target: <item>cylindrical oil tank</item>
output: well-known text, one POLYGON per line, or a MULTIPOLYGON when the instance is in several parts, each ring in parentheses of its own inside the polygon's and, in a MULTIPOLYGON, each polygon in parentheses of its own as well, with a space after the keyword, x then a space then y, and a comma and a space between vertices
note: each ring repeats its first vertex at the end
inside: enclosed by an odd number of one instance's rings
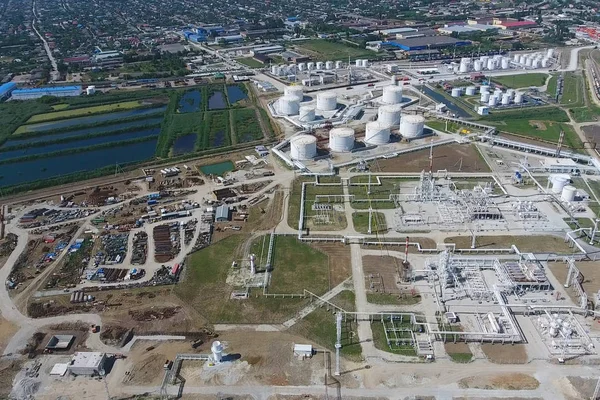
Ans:
POLYGON ((488 106, 493 107, 495 107, 496 106, 498 101, 498 97, 494 96, 490 96, 488 103, 488 106))
POLYGON ((561 199, 564 201, 570 202, 574 201, 577 190, 574 186, 568 185, 567 185, 563 187, 561 195, 561 199))
POLYGON ((567 174, 555 174, 557 175, 552 175, 550 176, 550 180, 552 183, 552 192, 556 194, 562 193, 564 187, 568 185, 570 182, 570 176, 567 174))
POLYGON ((361 67, 362 65, 362 61, 361 59, 357 59, 356 61, 355 59, 355 66, 357 67, 361 67))
POLYGON ((332 111, 336 109, 337 105, 337 95, 333 92, 323 92, 317 94, 317 109, 325 111, 332 111))
POLYGON ((316 69, 318 70, 322 70, 324 67, 324 63, 320 61, 316 62, 316 69))
POLYGON ((477 88, 474 86, 470 86, 466 88, 466 92, 465 92, 467 96, 472 96, 476 94, 477 88))
POLYGON ((299 111, 299 102, 296 97, 288 96, 282 96, 278 101, 278 110, 280 114, 285 115, 297 115, 299 111))
POLYGON ((451 96, 454 97, 460 97, 462 94, 462 89, 460 88, 453 88, 451 92, 451 96))
POLYGON ((494 59, 497 61, 501 60, 503 57, 502 55, 498 54, 496 55, 494 55, 493 58, 494 59))
POLYGON ((414 138, 418 137, 422 135, 425 121, 424 117, 420 115, 404 115, 401 117, 400 128, 400 133, 403 138, 414 138))
POLYGON ((74 303, 75 302, 76 294, 74 291, 72 294, 71 292, 70 301, 72 303, 74 303))
POLYGON ((514 98, 516 92, 515 89, 508 89, 506 93, 510 95, 511 99, 514 98))
POLYGON ((496 68, 496 64, 494 59, 489 59, 487 62, 487 66, 486 66, 488 70, 494 70, 496 68))
POLYGON ((402 102, 402 86, 389 85, 383 88, 383 92, 382 101, 386 104, 398 104, 402 102))
POLYGON ((302 63, 298 63, 298 70, 301 71, 305 71, 306 69, 306 64, 301 62, 302 63))
POLYGON ((284 89, 284 96, 286 96, 292 98, 296 98, 300 103, 303 99, 303 90, 302 86, 297 85, 295 86, 286 86, 284 89))
POLYGON ((465 73, 469 72, 469 65, 466 61, 465 63, 461 62, 459 69, 460 74, 461 73, 465 73))
POLYGON ((290 141, 291 149, 290 155, 292 159, 297 160, 308 160, 314 158, 316 155, 316 148, 317 140, 315 136, 309 135, 302 135, 294 138, 290 141))
POLYGON ((483 92, 481 93, 480 102, 484 103, 488 103, 490 98, 490 93, 488 92, 483 92))
POLYGON ((546 53, 546 57, 551 58, 554 56, 554 49, 552 48, 548 48, 550 49, 547 49, 546 53))
POLYGON ((523 101, 523 93, 521 92, 517 92, 515 93, 514 102, 516 104, 521 104, 523 101))
POLYGON ((488 85, 481 85, 480 88, 480 92, 483 93, 485 92, 489 92, 490 88, 490 86, 488 85))
POLYGON ((335 64, 335 68, 338 69, 344 68, 343 67, 343 62, 341 61, 336 61, 335 64))
POLYGON ((347 152, 351 151, 354 147, 354 143, 355 135, 354 129, 347 127, 332 128, 329 133, 329 147, 332 151, 337 152, 347 152))
POLYGON ((481 60, 475 60, 473 66, 474 64, 474 71, 476 71, 478 72, 482 70, 482 64, 483 64, 481 60))
POLYGON ((280 74, 280 67, 276 65, 272 65, 274 66, 271 66, 271 74, 277 76, 280 74))
POLYGON ((315 66, 314 62, 308 62, 307 65, 307 70, 314 70, 315 66))
POLYGON ((513 61, 517 62, 517 64, 520 60, 520 55, 518 54, 514 54, 513 57, 513 61))
POLYGON ((369 66, 369 62, 368 59, 362 59, 361 64, 362 67, 366 67, 365 68, 369 66))
POLYGON ((311 106, 301 106, 299 109, 299 118, 300 122, 309 122, 314 121, 315 117, 315 109, 311 106))
POLYGON ((506 57, 501 59, 501 68, 504 69, 509 69, 510 61, 510 59, 506 57))
POLYGON ((397 125, 400 123, 402 108, 400 105, 387 105, 379 107, 378 112, 378 121, 384 125, 388 126, 392 126, 397 125))
POLYGON ((495 89, 493 94, 496 96, 500 98, 503 92, 502 90, 503 89, 497 88, 495 89))
POLYGON ((462 57, 460 61, 462 63, 468 63, 470 62, 470 58, 468 57, 462 57))
POLYGON ((511 100, 511 97, 509 93, 504 93, 502 96, 501 104, 504 105, 509 105, 511 100))
POLYGON ((77 292, 76 302, 79 303, 83 301, 83 299, 84 293, 80 291, 81 292, 77 292))
POLYGON ((546 68, 549 67, 550 63, 549 59, 547 58, 543 58, 541 62, 541 64, 542 68, 546 68))
POLYGON ((390 127, 378 121, 374 121, 366 123, 365 143, 373 145, 380 145, 388 143, 390 139, 390 127))
POLYGON ((519 61, 517 61, 521 64, 525 64, 527 57, 527 56, 522 54, 522 55, 519 56, 519 61))
POLYGON ((536 69, 539 68, 540 68, 541 64, 541 60, 539 59, 534 59, 532 62, 532 68, 536 69))
POLYGON ((332 70, 334 67, 334 62, 332 61, 327 61, 325 64, 325 68, 328 70, 332 70))
POLYGON ((533 60, 533 59, 528 57, 528 58, 525 59, 525 66, 530 67, 532 66, 533 60))

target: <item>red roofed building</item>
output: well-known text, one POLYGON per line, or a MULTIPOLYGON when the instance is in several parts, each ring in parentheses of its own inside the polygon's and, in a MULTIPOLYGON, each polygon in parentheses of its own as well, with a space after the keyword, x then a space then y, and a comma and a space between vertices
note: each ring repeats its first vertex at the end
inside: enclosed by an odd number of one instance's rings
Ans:
POLYGON ((498 26, 502 29, 509 29, 513 30, 524 29, 532 28, 537 26, 537 23, 533 21, 501 20, 495 19, 494 21, 494 25, 498 26))

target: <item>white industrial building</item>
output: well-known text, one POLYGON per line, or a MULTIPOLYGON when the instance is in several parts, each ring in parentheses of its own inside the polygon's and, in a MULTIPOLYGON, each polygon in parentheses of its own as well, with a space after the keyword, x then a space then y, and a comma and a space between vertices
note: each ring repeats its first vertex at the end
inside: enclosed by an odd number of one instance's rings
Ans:
POLYGON ((74 355, 69 366, 69 371, 74 375, 82 375, 89 376, 100 375, 104 373, 104 366, 107 358, 105 353, 97 352, 76 352, 74 355))

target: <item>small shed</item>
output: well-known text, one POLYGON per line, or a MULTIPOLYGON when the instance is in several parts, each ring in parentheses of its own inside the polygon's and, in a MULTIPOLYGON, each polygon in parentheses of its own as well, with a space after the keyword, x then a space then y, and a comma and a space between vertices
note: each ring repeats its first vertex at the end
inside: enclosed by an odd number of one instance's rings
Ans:
POLYGON ((224 205, 217 207, 216 212, 216 218, 215 218, 217 222, 225 222, 230 220, 230 210, 229 206, 225 205, 224 205))
POLYGON ((446 312, 445 315, 446 319, 448 323, 454 323, 458 322, 458 316, 453 312, 446 312))
POLYGON ((50 339, 45 347, 46 349, 51 350, 67 350, 71 345, 75 337, 72 335, 53 335, 50 339))
POLYGON ((301 358, 308 358, 312 357, 313 353, 313 346, 308 344, 294 344, 293 350, 294 354, 294 356, 301 358))

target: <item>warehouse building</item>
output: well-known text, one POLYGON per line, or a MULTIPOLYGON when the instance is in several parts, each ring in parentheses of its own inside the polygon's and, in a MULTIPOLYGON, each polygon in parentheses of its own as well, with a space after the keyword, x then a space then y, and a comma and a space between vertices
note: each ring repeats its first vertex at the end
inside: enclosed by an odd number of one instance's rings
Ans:
POLYGON ((216 222, 226 222, 230 220, 230 210, 229 206, 225 205, 224 205, 217 207, 216 212, 216 219, 215 217, 216 222))
POLYGON ((97 67, 107 69, 119 67, 123 64, 123 55, 120 51, 114 50, 109 51, 102 51, 98 52, 91 57, 92 64, 97 67))
POLYGON ((74 355, 69 365, 69 371, 74 375, 82 375, 89 376, 100 375, 104 372, 104 368, 107 358, 105 353, 97 352, 76 352, 74 355))
POLYGON ((466 35, 484 32, 493 31, 498 31, 501 27, 492 25, 472 24, 474 25, 455 25, 442 27, 437 30, 440 34, 450 35, 454 33, 461 35, 466 35))
POLYGON ((11 98, 14 100, 24 100, 37 99, 44 96, 69 97, 78 96, 82 94, 82 86, 64 86, 62 87, 47 87, 43 88, 23 89, 17 89, 12 91, 11 98))
POLYGON ((389 41, 388 43, 393 46, 405 51, 420 50, 433 49, 448 48, 456 46, 467 46, 472 44, 472 42, 468 40, 460 40, 447 36, 433 36, 429 37, 423 37, 389 41))
POLYGON ((9 83, 2 84, 0 87, 0 101, 6 100, 10 97, 12 92, 16 89, 16 84, 12 82, 7 82, 9 83))

